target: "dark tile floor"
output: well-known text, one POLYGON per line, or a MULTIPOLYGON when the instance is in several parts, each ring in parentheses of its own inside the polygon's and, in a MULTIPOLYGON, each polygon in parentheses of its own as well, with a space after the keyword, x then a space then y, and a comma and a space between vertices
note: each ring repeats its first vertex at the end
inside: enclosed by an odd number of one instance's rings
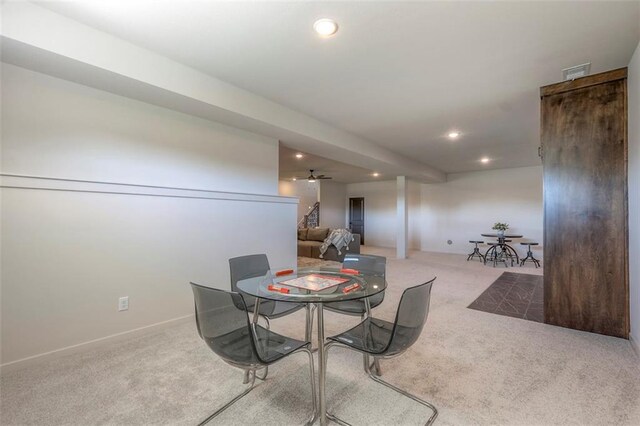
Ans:
POLYGON ((543 276, 505 272, 493 283, 473 302, 467 308, 486 312, 539 322, 544 322, 543 307, 543 276))

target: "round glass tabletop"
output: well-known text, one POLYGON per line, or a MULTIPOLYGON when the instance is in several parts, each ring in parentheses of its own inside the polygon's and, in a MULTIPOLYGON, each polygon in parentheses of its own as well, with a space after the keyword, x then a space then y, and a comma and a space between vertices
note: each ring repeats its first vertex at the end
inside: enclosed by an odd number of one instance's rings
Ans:
POLYGON ((301 303, 325 303, 366 298, 372 296, 385 290, 387 285, 384 275, 360 272, 356 274, 344 273, 339 269, 320 267, 322 268, 305 268, 291 274, 282 276, 276 276, 277 271, 272 270, 261 276, 238 281, 237 286, 240 291, 252 296, 268 300, 301 303))

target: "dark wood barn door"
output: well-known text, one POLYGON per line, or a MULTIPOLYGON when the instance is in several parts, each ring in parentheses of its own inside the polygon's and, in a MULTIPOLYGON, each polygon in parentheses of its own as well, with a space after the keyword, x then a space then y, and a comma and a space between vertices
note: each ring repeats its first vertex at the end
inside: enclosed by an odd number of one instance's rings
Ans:
POLYGON ((578 80, 541 88, 541 133, 544 171, 544 273, 545 323, 626 338, 629 330, 627 262, 626 91, 626 71, 618 70, 578 80))

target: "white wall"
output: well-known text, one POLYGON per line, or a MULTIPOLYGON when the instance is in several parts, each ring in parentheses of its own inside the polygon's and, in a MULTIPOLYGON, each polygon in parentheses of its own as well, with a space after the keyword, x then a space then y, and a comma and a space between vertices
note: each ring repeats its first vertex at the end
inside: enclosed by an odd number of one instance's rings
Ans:
POLYGON ((320 226, 331 228, 346 228, 347 203, 346 192, 346 184, 338 182, 334 182, 327 180, 322 180, 319 185, 320 217, 320 226))
MULTIPOLYGON (((535 257, 541 257, 543 229, 542 166, 529 167, 454 174, 449 174, 447 183, 422 185, 422 230, 422 250, 457 253, 470 253, 469 240, 484 239, 480 234, 491 231, 493 224, 498 221, 508 223, 512 232, 524 235, 525 238, 541 244, 534 252, 535 257), (452 245, 447 244, 447 240, 452 240, 452 245)), ((515 248, 520 252, 527 252, 518 245, 515 248)))
POLYGON ((421 192, 422 184, 413 181, 409 181, 407 190, 408 194, 408 232, 409 230, 408 241, 409 249, 421 250, 422 227, 422 219, 421 215, 422 203, 421 192))
POLYGON ((178 113, 3 63, 3 144, 2 173, 25 174, 103 181, 267 194, 277 195, 277 174, 278 152, 277 141, 209 121, 178 113))
POLYGON ((1 242, 2 364, 8 363, 192 314, 193 306, 189 280, 223 288, 229 288, 228 257, 266 251, 274 265, 295 264, 295 224, 296 200, 277 196, 278 141, 8 65, 2 65, 2 201, 1 242), (130 310, 118 313, 116 309, 119 296, 130 296, 130 310), (177 187, 182 189, 166 189, 141 185, 177 187), (258 210, 261 224, 254 227, 258 210), (10 177, 7 173, 36 177, 10 177))
POLYGON ((628 156, 628 195, 629 203, 628 207, 629 227, 629 249, 630 307, 630 314, 631 336, 640 354, 640 262, 637 261, 640 257, 640 45, 639 43, 629 65, 628 74, 628 135, 629 139, 628 156))
POLYGON ((278 183, 278 191, 280 196, 297 197, 299 200, 297 211, 297 222, 301 220, 309 211, 312 206, 319 200, 319 191, 317 182, 315 183, 310 183, 305 180, 294 181, 280 180, 278 183))
MULTIPOLYGON (((509 222, 512 231, 523 235, 528 239, 538 241, 541 245, 534 250, 535 256, 542 259, 543 214, 542 191, 542 166, 482 171, 448 175, 448 182, 438 184, 421 184, 409 182, 409 248, 437 252, 466 253, 470 251, 469 240, 482 238, 480 233, 489 232, 496 221, 509 222), (447 244, 447 240, 452 240, 452 245, 447 244)), ((365 197, 365 232, 367 245, 395 247, 396 185, 396 181, 383 181, 347 185, 347 197, 365 197)), ((517 250, 521 253, 527 251, 517 245, 517 250)))
POLYGON ((396 243, 396 206, 397 197, 396 180, 391 181, 379 181, 363 183, 347 184, 347 198, 364 197, 365 216, 364 225, 365 242, 367 246, 390 247, 395 247, 396 243))

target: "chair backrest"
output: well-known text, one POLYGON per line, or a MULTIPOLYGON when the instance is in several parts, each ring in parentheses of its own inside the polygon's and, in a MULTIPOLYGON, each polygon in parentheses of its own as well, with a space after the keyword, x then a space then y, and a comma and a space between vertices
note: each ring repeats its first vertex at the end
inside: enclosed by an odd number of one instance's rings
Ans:
POLYGON ((343 261, 343 268, 352 269, 382 275, 386 275, 386 257, 373 255, 351 254, 347 254, 343 261))
POLYGON ((389 356, 403 352, 411 346, 419 337, 423 329, 426 322, 429 310, 431 289, 432 285, 436 278, 435 278, 423 284, 406 289, 401 298, 397 313, 391 338, 387 348, 385 354, 389 356))
POLYGON ((253 255, 249 255, 237 257, 229 259, 231 282, 231 291, 238 292, 237 283, 242 280, 262 276, 266 274, 271 269, 266 254, 255 254, 253 255))
POLYGON ((249 365, 259 363, 259 358, 256 352, 253 336, 244 300, 240 294, 203 286, 191 282, 194 298, 198 332, 210 349, 226 361, 232 364, 249 365))
MULTIPOLYGON (((266 254, 255 254, 251 255, 242 256, 229 259, 231 283, 231 289, 234 293, 239 291, 237 284, 241 280, 263 276, 271 269, 266 254)), ((259 310, 261 314, 268 315, 274 311, 276 303, 262 300, 259 310)), ((254 296, 245 295, 243 296, 247 306, 252 309, 256 302, 254 296)))

